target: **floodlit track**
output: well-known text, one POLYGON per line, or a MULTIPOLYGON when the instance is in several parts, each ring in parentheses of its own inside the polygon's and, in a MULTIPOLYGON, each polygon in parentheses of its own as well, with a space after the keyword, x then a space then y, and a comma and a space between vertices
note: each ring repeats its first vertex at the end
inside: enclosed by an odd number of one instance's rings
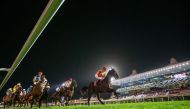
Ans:
MULTIPOLYGON (((130 103, 118 104, 114 104, 98 105, 93 105, 89 106, 85 105, 69 106, 65 107, 67 106, 60 106, 62 107, 56 106, 48 106, 48 108, 47 108, 44 106, 41 108, 40 109, 189 109, 190 105, 190 101, 170 101, 168 102, 148 102, 134 103, 130 103)), ((39 109, 38 107, 33 107, 35 108, 31 108, 34 109, 39 109)), ((23 108, 26 109, 30 109, 28 108, 23 108)), ((14 109, 18 109, 20 108, 16 108, 14 109)))

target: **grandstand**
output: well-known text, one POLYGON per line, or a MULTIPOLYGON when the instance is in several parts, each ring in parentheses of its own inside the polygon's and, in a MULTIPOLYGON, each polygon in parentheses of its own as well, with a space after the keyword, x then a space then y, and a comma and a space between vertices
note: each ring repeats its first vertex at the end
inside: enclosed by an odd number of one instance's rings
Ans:
POLYGON ((190 61, 184 61, 186 62, 177 63, 173 63, 167 66, 153 70, 129 76, 121 79, 116 80, 112 82, 112 85, 116 86, 120 86, 119 87, 117 90, 117 92, 119 92, 123 99, 129 100, 133 100, 151 98, 166 98, 169 100, 170 97, 181 97, 183 100, 185 96, 190 96, 190 61))
MULTIPOLYGON (((148 101, 163 101, 178 100, 182 100, 189 99, 190 97, 190 59, 189 61, 181 62, 180 63, 174 62, 170 62, 170 65, 160 68, 145 72, 140 73, 138 74, 134 69, 132 73, 132 74, 127 77, 119 79, 112 81, 112 85, 118 88, 117 91, 120 95, 119 99, 116 99, 116 98, 112 96, 108 99, 103 100, 106 104, 123 103, 135 102, 148 101)), ((71 104, 69 105, 74 105, 81 104, 79 105, 87 104, 87 99, 79 99, 77 100, 71 100, 71 104)), ((92 99, 91 103, 94 104, 99 104, 99 101, 96 99, 92 99)))

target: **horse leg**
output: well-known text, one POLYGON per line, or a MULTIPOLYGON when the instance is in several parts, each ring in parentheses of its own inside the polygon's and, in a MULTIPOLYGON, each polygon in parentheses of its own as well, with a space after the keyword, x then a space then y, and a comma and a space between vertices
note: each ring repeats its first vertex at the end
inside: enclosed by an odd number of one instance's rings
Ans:
POLYGON ((116 90, 113 89, 113 92, 117 99, 118 99, 118 92, 117 94, 116 90))
POLYGON ((55 100, 55 107, 57 104, 57 100, 55 100))
POLYGON ((112 89, 111 88, 108 92, 112 93, 112 91, 117 99, 118 99, 118 92, 117 94, 116 90, 112 89))
POLYGON ((4 109, 5 109, 6 105, 6 102, 4 102, 4 109))
MULTIPOLYGON (((58 101, 60 103, 59 106, 62 106, 62 101, 61 96, 58 101)), ((57 101, 57 100, 56 99, 56 101, 57 101)))
POLYGON ((90 106, 90 101, 92 94, 93 93, 88 93, 88 106, 90 106))
POLYGON ((71 98, 69 95, 67 98, 66 104, 68 105, 71 98))
POLYGON ((65 105, 66 107, 68 104, 68 97, 65 97, 65 102, 66 100, 65 105))
POLYGON ((39 102, 39 109, 41 106, 42 98, 40 98, 38 104, 39 102))
POLYGON ((46 99, 46 108, 48 105, 48 96, 46 99))
POLYGON ((13 107, 15 107, 16 101, 17 100, 13 100, 13 107))
POLYGON ((34 103, 34 98, 32 98, 31 103, 31 107, 30 107, 31 109, 34 103))
POLYGON ((97 92, 97 97, 101 104, 105 104, 101 101, 100 97, 100 94, 98 93, 97 92))

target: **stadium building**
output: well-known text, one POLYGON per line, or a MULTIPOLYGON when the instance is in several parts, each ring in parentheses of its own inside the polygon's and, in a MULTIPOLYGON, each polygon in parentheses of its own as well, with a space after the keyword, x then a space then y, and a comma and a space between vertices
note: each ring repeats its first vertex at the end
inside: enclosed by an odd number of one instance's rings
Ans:
POLYGON ((138 96, 141 98, 147 97, 148 95, 153 97, 158 96, 166 96, 174 94, 172 95, 176 96, 190 96, 190 60, 188 61, 177 63, 178 62, 171 63, 171 61, 170 60, 170 65, 160 68, 145 72, 144 72, 137 74, 131 75, 127 77, 113 81, 111 85, 118 86, 120 87, 117 90, 117 92, 119 92, 121 96, 128 97, 132 97, 133 95, 133 98, 138 96))

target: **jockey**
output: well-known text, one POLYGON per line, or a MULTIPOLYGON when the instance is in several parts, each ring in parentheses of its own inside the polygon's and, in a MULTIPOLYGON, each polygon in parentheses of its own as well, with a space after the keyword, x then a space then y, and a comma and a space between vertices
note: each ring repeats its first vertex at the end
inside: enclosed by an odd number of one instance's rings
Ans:
POLYGON ((28 93, 32 90, 33 86, 31 85, 27 88, 26 93, 28 93))
POLYGON ((46 88, 47 90, 50 89, 50 84, 49 86, 48 80, 47 80, 45 75, 42 75, 41 78, 41 84, 42 82, 41 87, 42 85, 43 89, 46 88))
POLYGON ((106 67, 102 67, 101 69, 96 72, 95 77, 96 78, 100 80, 106 79, 105 78, 108 72, 108 69, 106 67))
POLYGON ((35 85, 40 81, 41 81, 41 77, 43 74, 43 72, 38 72, 38 75, 34 76, 33 81, 34 86, 35 85))
POLYGON ((42 77, 41 80, 43 84, 46 84, 48 82, 46 76, 44 75, 40 76, 42 77))
POLYGON ((66 87, 66 88, 70 87, 71 84, 73 80, 71 77, 70 79, 69 79, 62 84, 61 87, 66 87))
POLYGON ((13 93, 16 93, 19 88, 22 88, 21 83, 17 83, 13 88, 13 93))
POLYGON ((22 91, 23 96, 24 95, 26 95, 26 90, 24 88, 22 91))
POLYGON ((12 88, 8 88, 10 89, 7 89, 6 94, 7 96, 11 95, 13 91, 12 88))
POLYGON ((57 87, 56 90, 56 92, 59 92, 60 91, 60 87, 57 87))

